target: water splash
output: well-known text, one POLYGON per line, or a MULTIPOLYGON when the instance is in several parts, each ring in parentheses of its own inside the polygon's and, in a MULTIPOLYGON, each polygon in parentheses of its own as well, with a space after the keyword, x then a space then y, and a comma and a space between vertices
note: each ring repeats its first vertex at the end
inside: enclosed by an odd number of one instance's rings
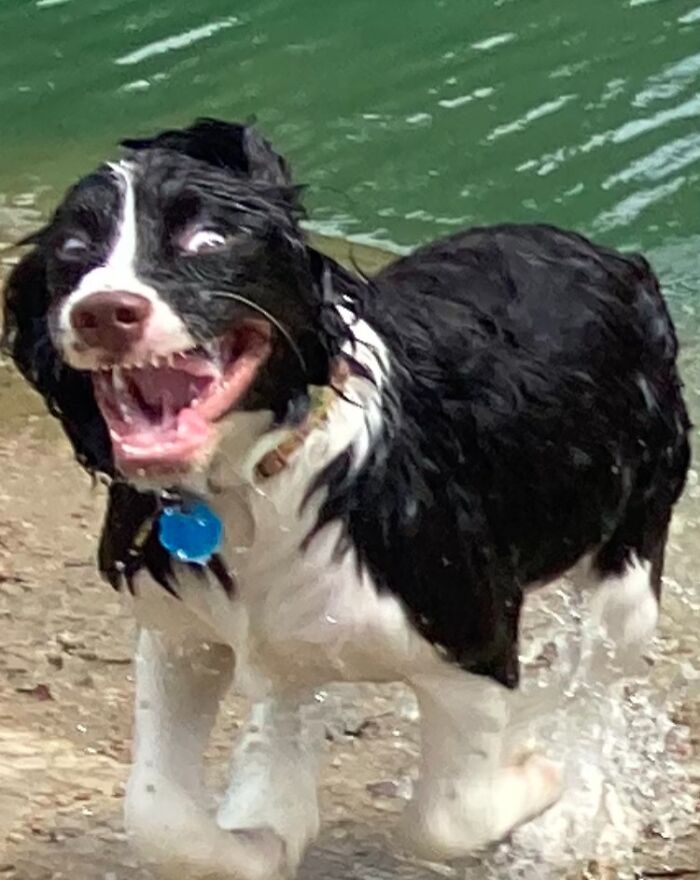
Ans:
MULTIPOLYGON (((693 653, 678 656, 678 618, 688 624, 697 617, 698 600, 692 590, 669 578, 665 581, 664 618, 675 638, 660 637, 649 651, 649 675, 643 679, 621 679, 612 671, 607 681, 596 680, 586 671, 587 645, 601 638, 589 622, 587 593, 567 580, 537 592, 528 600, 523 618, 523 710, 514 729, 514 740, 536 747, 563 766, 567 788, 561 800, 543 815, 517 829, 508 840, 468 859, 449 865, 427 865, 409 857, 397 876, 424 877, 440 874, 465 880, 558 880, 564 877, 599 876, 640 877, 640 849, 647 865, 651 849, 655 860, 678 865, 677 846, 680 839, 697 832, 695 804, 687 759, 691 752, 689 729, 675 717, 676 706, 700 694, 700 667, 693 653)), ((366 688, 346 685, 325 690, 316 698, 324 707, 327 738, 341 742, 361 735, 372 721, 366 710, 372 704, 376 715, 396 717, 402 729, 384 735, 398 735, 413 766, 402 768, 416 776, 418 709, 413 693, 397 686, 381 688, 385 703, 367 702, 366 688)), ((396 812, 409 791, 410 779, 397 775, 393 797, 396 812)), ((376 789, 384 796, 392 790, 383 778, 376 789)))
MULTIPOLYGON (((560 802, 540 817, 517 829, 509 839, 464 868, 463 880, 554 880, 571 871, 586 871, 591 864, 612 867, 617 878, 638 876, 636 849, 641 842, 656 838, 659 856, 670 855, 676 840, 691 833, 696 809, 684 758, 690 753, 688 728, 673 720, 673 707, 688 694, 693 674, 685 675, 682 666, 659 663, 659 644, 650 651, 650 677, 645 680, 594 681, 585 671, 586 640, 593 635, 588 628, 586 595, 568 581, 553 588, 541 592, 528 603, 524 618, 527 654, 524 658, 523 692, 543 710, 528 722, 530 737, 565 768, 566 790, 560 802)), ((694 600, 674 585, 675 599, 694 600)))

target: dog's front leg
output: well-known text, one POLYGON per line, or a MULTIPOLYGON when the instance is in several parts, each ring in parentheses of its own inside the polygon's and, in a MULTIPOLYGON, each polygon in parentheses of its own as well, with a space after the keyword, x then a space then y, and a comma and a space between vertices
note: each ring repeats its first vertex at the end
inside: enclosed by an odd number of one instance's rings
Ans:
POLYGON ((317 788, 319 756, 323 740, 323 727, 314 710, 295 697, 284 696, 255 705, 247 726, 233 756, 231 782, 218 814, 218 824, 225 829, 264 828, 273 830, 284 840, 288 872, 294 872, 307 846, 316 837, 319 827, 317 788))
POLYGON ((137 682, 134 763, 127 791, 126 810, 127 829, 141 855, 159 875, 168 878, 206 878, 210 880, 270 880, 284 874, 284 845, 278 835, 269 829, 255 828, 228 832, 219 827, 205 789, 203 777, 203 756, 221 699, 230 684, 234 663, 233 653, 228 646, 190 641, 185 642, 145 628, 140 635, 136 666, 137 682))

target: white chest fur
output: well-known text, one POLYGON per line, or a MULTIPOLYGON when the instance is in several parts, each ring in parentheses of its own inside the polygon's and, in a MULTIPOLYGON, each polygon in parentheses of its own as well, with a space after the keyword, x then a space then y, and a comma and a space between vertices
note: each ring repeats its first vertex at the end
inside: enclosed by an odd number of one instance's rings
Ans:
MULTIPOLYGON (((341 555, 337 552, 342 526, 336 522, 313 534, 324 490, 307 497, 315 479, 334 458, 348 450, 354 467, 363 461, 375 438, 381 417, 381 387, 386 377, 379 344, 363 325, 352 356, 361 356, 375 380, 352 377, 329 409, 326 420, 316 426, 278 474, 265 478, 256 473, 257 462, 283 439, 284 432, 269 431, 269 413, 238 414, 231 419, 204 486, 195 486, 225 523, 222 553, 236 586, 234 596, 227 596, 215 579, 194 577, 184 567, 178 572, 179 618, 189 611, 215 640, 231 645, 236 652, 239 682, 258 691, 261 685, 273 681, 279 686, 315 686, 331 680, 396 680, 415 670, 428 670, 440 662, 435 652, 410 624, 398 599, 378 591, 369 573, 359 566, 354 547, 341 555)), ((149 612, 154 590, 140 585, 139 617, 164 627, 163 611, 149 612)))

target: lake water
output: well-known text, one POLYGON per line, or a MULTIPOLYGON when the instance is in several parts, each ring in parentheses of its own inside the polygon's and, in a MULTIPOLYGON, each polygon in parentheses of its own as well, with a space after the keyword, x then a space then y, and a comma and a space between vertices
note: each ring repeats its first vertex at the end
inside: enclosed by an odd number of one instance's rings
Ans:
MULTIPOLYGON (((135 0, 4 0, 0 5, 0 241, 11 242, 39 220, 73 179, 112 152, 120 137, 146 134, 208 114, 237 120, 254 115, 265 133, 290 160, 299 181, 305 183, 314 228, 365 243, 404 248, 467 225, 509 220, 550 222, 575 227, 613 246, 643 248, 659 272, 681 332, 683 370, 695 419, 700 419, 700 354, 697 316, 700 264, 700 0, 348 0, 201 0, 191 3, 135 0)), ((667 646, 697 646, 700 491, 694 471, 672 538, 668 609, 676 628, 667 646)), ((507 853, 492 876, 532 876, 507 853)), ((3 399, 22 418, 29 411, 7 384, 0 384, 3 399)), ((666 792, 657 809, 671 814, 677 791, 666 792)), ((666 735, 665 722, 652 732, 660 755, 666 735)), ((674 670, 671 658, 666 681, 685 679, 688 668, 674 670)), ((661 758, 658 769, 656 783, 670 772, 661 758)))
POLYGON ((324 0, 205 0, 187 3, 129 0, 5 0, 0 6, 0 106, 2 157, 0 188, 8 206, 37 198, 43 208, 76 174, 104 156, 121 136, 147 133, 206 114, 241 119, 254 114, 270 137, 291 160, 299 180, 309 184, 309 203, 318 222, 333 230, 407 246, 462 225, 503 220, 547 220, 582 228, 611 242, 654 249, 700 232, 697 191, 700 162, 700 9, 696 0, 588 0, 585 4, 552 0, 425 0, 328 2, 324 0))
POLYGON ((577 228, 613 245, 645 249, 659 270, 688 343, 689 383, 695 393, 695 293, 700 275, 700 9, 699 0, 587 0, 586 4, 553 0, 354 0, 343 4, 318 0, 205 0, 195 3, 130 0, 4 0, 0 7, 3 50, 0 56, 0 236, 6 241, 44 214, 73 178, 111 153, 120 137, 149 133, 205 114, 240 120, 252 116, 291 162, 298 180, 308 185, 307 200, 317 230, 404 248, 463 226, 505 220, 546 221, 577 228))

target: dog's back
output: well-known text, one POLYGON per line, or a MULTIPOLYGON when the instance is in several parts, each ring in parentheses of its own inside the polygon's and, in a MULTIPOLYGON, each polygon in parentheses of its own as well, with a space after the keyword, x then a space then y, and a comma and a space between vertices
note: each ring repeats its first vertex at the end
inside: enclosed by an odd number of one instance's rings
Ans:
POLYGON ((634 556, 654 565, 654 588, 658 593, 665 535, 671 508, 682 490, 689 459, 688 421, 676 367, 677 338, 657 281, 646 261, 595 245, 577 234, 546 226, 506 225, 466 231, 423 247, 386 268, 372 283, 361 312, 388 348, 394 368, 383 434, 351 491, 344 481, 330 478, 326 517, 344 516, 348 531, 378 582, 402 597, 430 639, 444 646, 467 667, 513 683, 518 672, 515 650, 520 588, 552 580, 586 554, 595 554, 594 566, 600 577, 621 573, 634 556))

